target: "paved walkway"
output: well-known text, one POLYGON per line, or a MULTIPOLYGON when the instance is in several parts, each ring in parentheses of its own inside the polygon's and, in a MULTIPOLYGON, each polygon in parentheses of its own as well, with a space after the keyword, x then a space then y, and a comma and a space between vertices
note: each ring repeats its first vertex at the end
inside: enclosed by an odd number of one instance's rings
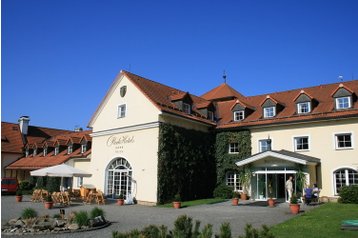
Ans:
MULTIPOLYGON (((113 222, 109 227, 102 229, 89 232, 84 232, 72 233, 70 236, 76 238, 105 237, 112 237, 112 231, 120 231, 125 232, 136 228, 139 229, 151 224, 160 225, 164 225, 171 229, 173 228, 173 224, 178 216, 185 214, 191 217, 195 220, 201 221, 201 229, 206 224, 212 224, 214 232, 218 233, 221 224, 228 221, 231 225, 232 232, 234 237, 243 234, 246 223, 250 223, 255 227, 261 227, 262 224, 271 225, 278 224, 291 218, 295 215, 290 214, 288 203, 282 203, 274 208, 263 206, 262 202, 252 203, 248 201, 244 204, 240 201, 239 206, 235 207, 231 206, 231 201, 227 201, 222 203, 189 207, 180 209, 152 207, 137 205, 118 206, 114 203, 98 206, 104 210, 106 219, 113 222)), ((22 203, 15 203, 15 196, 1 196, 1 221, 2 225, 12 218, 19 217, 24 208, 31 207, 35 209, 39 215, 48 215, 52 216, 59 213, 59 206, 49 210, 45 209, 43 203, 34 203, 30 201, 30 196, 24 196, 22 203)), ((97 205, 91 205, 73 204, 65 209, 66 215, 73 211, 85 210, 89 211, 97 205)), ((305 212, 315 207, 312 206, 301 206, 301 212, 305 212)), ((64 238, 70 234, 51 234, 51 238, 55 237, 64 238)), ((36 237, 50 237, 50 235, 36 235, 36 237)))

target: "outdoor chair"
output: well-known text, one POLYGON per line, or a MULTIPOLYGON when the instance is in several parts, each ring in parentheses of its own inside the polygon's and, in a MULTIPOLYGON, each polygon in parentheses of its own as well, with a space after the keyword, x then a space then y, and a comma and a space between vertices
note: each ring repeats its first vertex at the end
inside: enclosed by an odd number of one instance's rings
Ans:
POLYGON ((98 190, 97 189, 96 198, 96 202, 97 204, 101 204, 104 205, 105 203, 104 195, 102 191, 98 190))

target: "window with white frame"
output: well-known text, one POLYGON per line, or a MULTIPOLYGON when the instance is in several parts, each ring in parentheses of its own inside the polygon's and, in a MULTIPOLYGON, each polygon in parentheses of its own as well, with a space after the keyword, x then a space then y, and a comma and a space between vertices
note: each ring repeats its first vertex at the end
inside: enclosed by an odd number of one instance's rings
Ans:
POLYGON ((305 102, 301 103, 297 103, 297 113, 300 114, 309 113, 311 110, 311 103, 309 102, 305 102))
POLYGON ((191 108, 190 104, 184 103, 183 104, 183 111, 186 113, 190 114, 191 112, 191 108))
POLYGON ((351 108, 351 98, 349 97, 340 97, 335 99, 336 103, 336 109, 344 109, 351 108))
POLYGON ((276 107, 266 107, 262 109, 264 110, 264 118, 270 118, 276 116, 276 107))
POLYGON ((300 151, 309 150, 309 137, 307 136, 303 136, 301 137, 295 137, 294 140, 294 147, 295 151, 300 151))
POLYGON ((229 172, 228 174, 227 172, 226 179, 226 185, 232 187, 233 187, 234 191, 237 191, 242 190, 242 186, 240 182, 239 181, 239 175, 235 173, 231 172, 229 172))
POLYGON ((244 120, 245 116, 245 114, 243 110, 239 110, 241 111, 234 111, 234 121, 239 121, 244 120))
POLYGON ((123 105, 119 105, 118 108, 118 113, 117 118, 124 118, 126 115, 126 104, 121 104, 123 105))
POLYGON ((43 156, 46 156, 48 151, 48 148, 46 146, 43 151, 43 156))
POLYGON ((78 177, 77 180, 77 187, 81 187, 83 184, 83 177, 78 177))
POLYGON ((262 152, 271 150, 271 140, 269 139, 262 139, 264 140, 259 140, 259 152, 262 152))
POLYGON ((54 155, 55 155, 59 154, 59 146, 56 146, 54 150, 54 155))
POLYGON ((344 168, 342 169, 337 170, 333 173, 334 177, 335 189, 335 194, 338 195, 339 193, 340 188, 344 186, 357 185, 358 185, 358 172, 355 170, 348 168, 344 168))
POLYGON ((352 134, 350 133, 344 133, 340 134, 336 134, 335 137, 336 149, 341 149, 352 148, 352 134))
POLYGON ((71 143, 69 146, 68 144, 67 153, 67 154, 71 154, 73 151, 73 146, 71 143))
POLYGON ((85 153, 87 150, 87 144, 82 144, 81 147, 81 153, 85 153))
POLYGON ((237 143, 230 143, 229 146, 229 152, 230 154, 234 154, 239 153, 239 144, 237 143))
POLYGON ((28 157, 29 155, 29 149, 26 149, 25 153, 25 157, 28 157))
POLYGON ((33 152, 33 156, 36 156, 37 154, 37 148, 35 148, 33 152))

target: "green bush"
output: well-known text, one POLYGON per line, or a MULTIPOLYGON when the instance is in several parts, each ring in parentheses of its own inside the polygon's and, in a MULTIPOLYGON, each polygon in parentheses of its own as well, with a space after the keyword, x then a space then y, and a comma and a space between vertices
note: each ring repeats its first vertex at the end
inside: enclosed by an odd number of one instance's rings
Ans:
POLYGON ((246 223, 245 232, 244 236, 239 236, 239 238, 275 238, 275 236, 270 232, 269 228, 265 225, 262 226, 262 230, 253 228, 251 224, 247 224, 246 223))
POLYGON ((228 223, 223 223, 220 228, 220 233, 218 237, 223 238, 230 238, 232 237, 231 232, 230 224, 228 223))
POLYGON ((183 216, 179 216, 174 223, 174 228, 173 233, 174 237, 192 237, 192 229, 193 225, 192 222, 192 218, 185 215, 181 215, 183 216))
POLYGON ((87 212, 85 211, 80 211, 76 213, 74 218, 74 222, 78 224, 81 228, 81 226, 86 226, 88 225, 89 217, 87 212))
POLYGON ((94 218, 98 216, 104 216, 104 212, 101 208, 95 207, 90 211, 90 218, 94 218))
POLYGON ((49 177, 47 178, 46 189, 48 191, 52 194, 55 191, 59 191, 61 182, 61 178, 57 177, 49 177))
POLYGON ((33 189, 34 185, 29 182, 31 181, 23 180, 25 181, 21 181, 19 185, 19 188, 24 191, 31 190, 33 189))
POLYGON ((30 208, 26 208, 22 211, 21 218, 23 219, 27 219, 37 217, 37 213, 34 209, 30 208))
POLYGON ((213 194, 215 198, 223 198, 228 199, 232 198, 233 192, 233 188, 224 184, 220 184, 222 185, 217 186, 214 190, 213 194))
POLYGON ((358 204, 358 185, 353 185, 349 186, 345 186, 340 189, 339 192, 340 197, 339 200, 340 203, 347 203, 358 204))

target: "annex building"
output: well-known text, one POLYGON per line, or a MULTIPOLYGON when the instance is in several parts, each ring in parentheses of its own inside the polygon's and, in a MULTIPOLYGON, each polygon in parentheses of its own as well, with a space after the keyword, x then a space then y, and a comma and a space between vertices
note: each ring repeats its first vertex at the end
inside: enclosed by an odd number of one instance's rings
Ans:
MULTIPOLYGON (((71 144, 91 142, 91 152, 84 157, 79 149, 77 161, 82 161, 81 165, 76 166, 89 172, 93 175, 80 181, 85 184, 91 184, 100 189, 109 197, 114 198, 121 193, 128 198, 135 197, 139 203, 152 204, 171 200, 178 192, 184 200, 209 196, 215 187, 223 183, 232 186, 234 190, 240 191, 244 189, 238 175, 243 169, 249 169, 250 173, 248 192, 252 199, 267 200, 269 191, 275 198, 286 199, 285 182, 290 175, 296 179, 296 173, 303 173, 309 184, 317 183, 321 189, 321 196, 338 197, 339 188, 346 185, 358 184, 358 153, 357 149, 358 121, 358 80, 356 80, 254 96, 245 96, 225 83, 200 96, 194 95, 153 81, 126 71, 121 71, 116 78, 90 120, 90 137, 74 135, 75 139, 62 140, 61 138, 49 137, 64 155, 71 144)), ((26 156, 17 161, 31 161, 31 156, 26 156)), ((15 169, 16 162, 9 165, 6 169, 15 169)), ((41 151, 34 156, 44 156, 41 151)))

